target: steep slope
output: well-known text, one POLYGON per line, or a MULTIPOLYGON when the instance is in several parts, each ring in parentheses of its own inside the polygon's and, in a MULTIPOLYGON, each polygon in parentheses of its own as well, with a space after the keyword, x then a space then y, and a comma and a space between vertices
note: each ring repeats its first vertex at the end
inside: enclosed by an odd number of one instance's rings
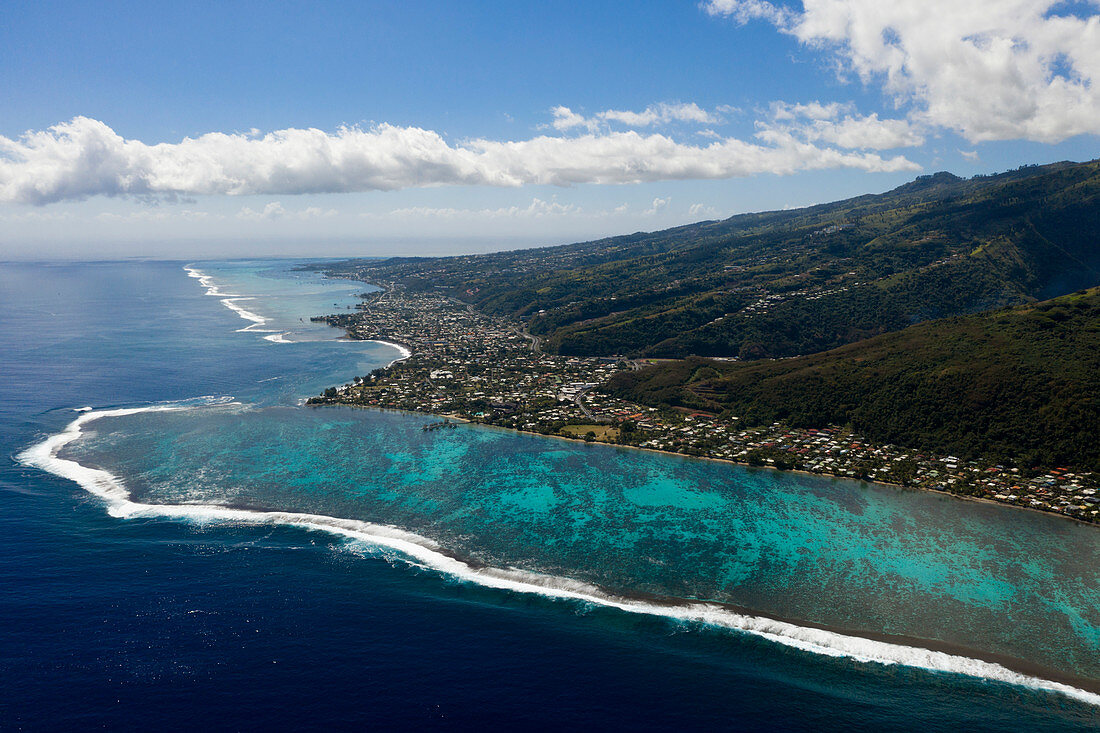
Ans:
POLYGON ((945 173, 920 178, 893 191, 798 210, 744 215, 719 222, 704 222, 661 232, 626 236, 567 246, 477 256, 356 261, 325 267, 335 273, 400 284, 411 289, 441 289, 486 311, 523 319, 549 350, 570 354, 617 354, 680 357, 687 355, 777 357, 817 352, 930 319, 1026 302, 1100 284, 1100 162, 1061 163, 964 180, 945 173))
POLYGON ((664 404, 720 411, 741 417, 744 424, 767 424, 781 420, 804 428, 846 423, 871 439, 971 458, 981 457, 1028 466, 1065 464, 1100 470, 1100 287, 1043 302, 998 310, 989 313, 931 321, 825 352, 789 359, 748 362, 723 362, 694 358, 618 375, 608 387, 614 395, 646 404, 664 404))

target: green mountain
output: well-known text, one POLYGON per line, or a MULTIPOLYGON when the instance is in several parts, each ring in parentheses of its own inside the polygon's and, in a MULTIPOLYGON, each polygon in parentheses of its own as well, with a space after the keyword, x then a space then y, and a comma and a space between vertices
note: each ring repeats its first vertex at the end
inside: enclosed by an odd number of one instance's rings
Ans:
POLYGON ((1047 301, 928 322, 821 353, 787 359, 731 362, 691 358, 616 376, 607 387, 612 394, 641 403, 689 407, 733 414, 749 425, 784 421, 799 427, 822 427, 829 424, 849 425, 872 440, 969 458, 983 458, 1027 467, 1069 465, 1100 471, 1100 287, 1047 301))
POLYGON ((961 179, 945 172, 925 176, 889 192, 796 210, 743 215, 654 233, 643 233, 566 246, 474 256, 351 261, 324 269, 369 280, 399 283, 413 290, 441 290, 489 312, 522 319, 549 351, 583 355, 784 357, 821 351, 928 320, 1047 298, 1100 284, 1100 161, 1027 167, 999 175, 961 179))

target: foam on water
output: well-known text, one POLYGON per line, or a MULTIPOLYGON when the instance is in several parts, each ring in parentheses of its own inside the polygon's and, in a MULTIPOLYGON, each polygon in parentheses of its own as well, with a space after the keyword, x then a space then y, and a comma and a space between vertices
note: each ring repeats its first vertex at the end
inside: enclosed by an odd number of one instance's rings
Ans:
MULTIPOLYGON (((226 293, 221 292, 213 277, 189 264, 182 268, 192 278, 197 279, 206 290, 206 294, 221 297, 220 302, 243 319, 251 322, 250 325, 236 330, 240 332, 267 333, 263 338, 270 342, 280 344, 296 343, 293 332, 262 328, 268 323, 269 319, 239 305, 239 301, 256 300, 255 296, 226 293)), ((410 357, 413 353, 406 347, 399 344, 378 340, 365 340, 365 342, 380 343, 394 348, 400 352, 400 356, 387 364, 387 366, 410 357)), ((360 343, 364 341, 355 340, 350 343, 360 343)), ((334 337, 332 341, 345 340, 334 337)))
MULTIPOLYGON (((240 332, 251 332, 268 333, 263 338, 270 342, 280 344, 297 343, 291 331, 280 331, 262 328, 268 323, 269 319, 239 305, 240 301, 255 300, 255 296, 222 293, 211 276, 190 265, 183 267, 189 277, 197 279, 206 290, 206 295, 221 296, 221 303, 245 320, 250 321, 251 325, 236 330, 240 332)), ((335 337, 331 341, 344 341, 350 343, 379 343, 394 348, 400 353, 399 357, 390 362, 386 366, 409 358, 412 354, 411 350, 400 344, 375 339, 362 341, 358 340, 349 341, 335 337)))
POLYGON ((241 318, 252 322, 252 325, 239 329, 238 332, 271 332, 271 330, 260 328, 268 323, 268 319, 258 314, 241 307, 237 303, 244 300, 254 300, 255 298, 251 296, 242 296, 231 298, 225 298, 221 300, 224 305, 238 314, 241 318))
POLYGON ((374 339, 373 342, 383 344, 397 349, 402 355, 398 358, 391 362, 388 366, 408 358, 412 355, 412 351, 406 347, 402 345, 390 342, 374 339))
POLYGON ((188 276, 199 280, 200 284, 206 289, 206 294, 218 297, 238 297, 233 294, 225 293, 221 292, 211 276, 189 265, 182 268, 187 272, 188 276))
POLYGON ((864 663, 895 664, 998 681, 1032 689, 1059 693, 1089 704, 1100 706, 1100 695, 1061 683, 1019 673, 995 663, 943 652, 859 637, 740 613, 710 603, 667 604, 617 597, 589 583, 511 568, 475 567, 445 553, 436 542, 398 528, 358 520, 308 513, 248 510, 208 504, 192 505, 150 504, 133 501, 122 479, 105 470, 88 467, 58 456, 62 448, 81 437, 85 425, 99 419, 153 411, 191 410, 205 405, 233 403, 231 398, 206 398, 177 403, 83 412, 61 432, 48 437, 17 455, 20 462, 71 480, 106 503, 108 513, 116 518, 163 517, 199 523, 278 524, 323 532, 394 551, 410 563, 489 588, 577 602, 739 631, 810 653, 847 658, 864 663))
POLYGON ((238 305, 238 301, 249 300, 255 300, 254 296, 249 296, 225 293, 221 292, 212 277, 202 271, 190 266, 185 266, 184 269, 190 277, 198 279, 200 283, 206 290, 206 294, 220 297, 222 304, 234 312, 243 319, 251 322, 251 325, 237 330, 241 332, 271 332, 271 330, 261 328, 267 323, 268 319, 254 312, 248 310, 238 305))

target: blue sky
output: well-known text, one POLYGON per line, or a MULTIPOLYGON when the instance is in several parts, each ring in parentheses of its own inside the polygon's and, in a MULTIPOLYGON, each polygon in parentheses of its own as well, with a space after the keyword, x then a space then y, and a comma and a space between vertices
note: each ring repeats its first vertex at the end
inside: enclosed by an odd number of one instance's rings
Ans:
POLYGON ((923 173, 946 169, 964 176, 1062 159, 1098 157, 1100 49, 1097 2, 848 0, 603 3, 204 3, 8 3, 0 30, 0 243, 10 256, 408 253, 470 250, 571 241, 886 190, 923 173))

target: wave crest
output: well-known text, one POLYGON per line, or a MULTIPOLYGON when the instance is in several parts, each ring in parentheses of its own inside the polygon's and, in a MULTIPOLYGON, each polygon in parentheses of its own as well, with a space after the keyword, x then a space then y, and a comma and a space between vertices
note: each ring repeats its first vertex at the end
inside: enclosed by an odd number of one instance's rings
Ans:
POLYGON ((394 551, 411 563, 485 587, 601 606, 626 612, 656 616, 744 632, 796 649, 831 657, 842 657, 866 663, 908 666, 993 680, 1033 689, 1058 693, 1100 707, 1100 695, 1062 683, 1020 673, 996 663, 917 647, 876 640, 740 613, 714 604, 694 603, 675 605, 617 597, 590 583, 513 568, 477 567, 449 555, 432 540, 398 528, 358 520, 298 512, 248 510, 214 505, 165 505, 134 502, 122 479, 107 471, 86 466, 58 456, 61 449, 81 436, 85 425, 99 419, 147 412, 187 410, 207 405, 232 403, 232 397, 206 397, 195 400, 141 407, 83 412, 62 431, 24 450, 16 457, 20 462, 71 480, 106 503, 109 515, 120 518, 163 517, 199 523, 221 522, 258 525, 286 525, 326 533, 394 551))

